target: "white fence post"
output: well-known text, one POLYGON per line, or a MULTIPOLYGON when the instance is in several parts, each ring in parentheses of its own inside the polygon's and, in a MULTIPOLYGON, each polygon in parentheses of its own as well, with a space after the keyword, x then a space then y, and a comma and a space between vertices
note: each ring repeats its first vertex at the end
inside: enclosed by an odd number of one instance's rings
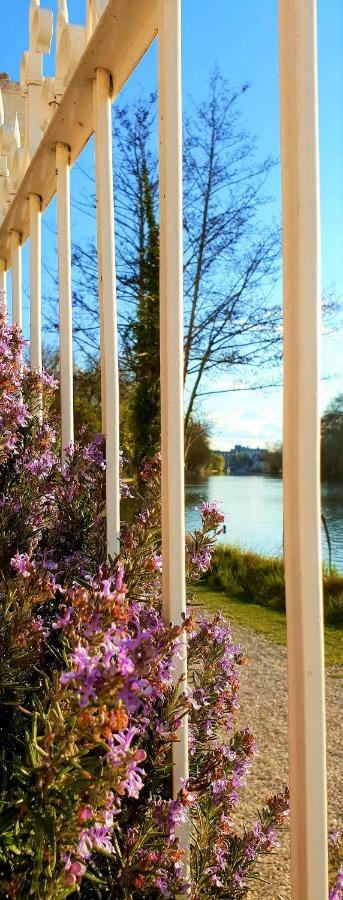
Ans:
POLYGON ((283 446, 285 546, 290 762, 292 900, 328 900, 327 855, 326 771, 322 579, 320 525, 319 367, 320 277, 318 124, 315 0, 279 0, 282 188, 283 224, 284 366, 284 439, 283 446))
MULTIPOLYGON (((104 349, 104 337, 103 304, 104 306, 103 293, 102 264, 101 241, 101 207, 100 205, 101 199, 98 191, 97 193, 96 202, 97 228, 97 246, 98 268, 99 317, 100 331, 100 364, 101 386, 101 411, 102 433, 106 435, 106 383, 105 372, 104 349)), ((96 183, 99 183, 101 161, 100 142, 97 136, 97 80, 94 78, 93 87, 93 103, 94 125, 95 174, 96 183)))
MULTIPOLYGON (((41 327, 41 200, 39 196, 35 194, 30 194, 29 198, 30 218, 30 360, 31 370, 42 371, 42 350, 41 327)), ((35 411, 41 422, 42 420, 42 398, 40 398, 35 411)))
POLYGON ((74 441, 73 392, 73 363, 72 340, 72 300, 71 277, 71 244, 70 221, 70 172, 69 147, 62 143, 56 144, 57 198, 58 244, 59 300, 60 336, 60 379, 62 462, 65 458, 65 448, 74 441))
POLYGON ((34 194, 30 194, 29 198, 30 210, 30 355, 31 369, 41 370, 42 366, 41 323, 41 204, 40 197, 34 194))
POLYGON ((6 293, 6 264, 4 259, 0 258, 0 290, 1 290, 6 293))
POLYGON ((101 362, 105 369, 105 411, 106 435, 106 505, 107 527, 107 549, 109 557, 114 557, 119 551, 120 523, 120 455, 119 432, 119 378, 116 293, 114 235, 114 213, 113 190, 112 152, 111 85, 109 71, 99 68, 96 73, 96 84, 94 90, 94 118, 96 137, 96 183, 99 253, 98 257, 100 288, 100 303, 103 307, 103 358, 101 362))
POLYGON ((11 254, 12 276, 12 321, 22 330, 22 269, 21 246, 21 236, 19 232, 15 230, 11 230, 11 254))
MULTIPOLYGON (((161 416, 162 478, 162 547, 163 569, 163 604, 165 621, 180 624, 186 611, 185 590, 184 464, 183 362, 183 253, 182 230, 182 122, 181 97, 181 0, 160 0, 160 16, 158 37, 159 49, 159 150, 160 172, 160 290, 161 416)), ((173 744, 173 792, 175 798, 181 787, 181 779, 188 778, 188 724, 185 716, 178 733, 179 741, 173 744)), ((175 678, 183 677, 182 690, 187 689, 187 658, 186 635, 183 633, 180 657, 176 661, 175 678)), ((182 828, 181 843, 187 847, 189 843, 189 827, 187 821, 182 828)))

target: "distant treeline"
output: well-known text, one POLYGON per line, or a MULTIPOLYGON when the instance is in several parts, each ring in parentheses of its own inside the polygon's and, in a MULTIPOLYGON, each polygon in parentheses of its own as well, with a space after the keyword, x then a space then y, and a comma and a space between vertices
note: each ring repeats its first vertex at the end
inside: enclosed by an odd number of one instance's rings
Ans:
MULTIPOLYGON (((136 403, 136 383, 130 380, 121 372, 120 378, 121 416, 121 446, 126 457, 137 462, 143 455, 155 452, 159 445, 159 416, 153 417, 153 425, 149 439, 143 440, 142 429, 137 426, 136 403)), ((84 428, 90 434, 101 430, 100 379, 99 361, 95 361, 82 369, 76 367, 74 371, 74 413, 76 438, 84 428)), ((321 420, 322 452, 322 480, 343 481, 343 393, 337 396, 328 406, 321 420)), ((199 475, 222 474, 225 470, 224 454, 214 452, 210 447, 211 430, 206 422, 194 418, 189 421, 186 432, 185 448, 186 452, 185 465, 187 475, 199 475)), ((254 471, 272 475, 282 475, 282 447, 281 442, 264 450, 254 471)), ((58 376, 58 354, 44 350, 44 366, 58 376)), ((252 465, 250 458, 243 452, 234 454, 237 466, 252 465)), ((55 398, 55 412, 59 413, 59 390, 55 398)), ((149 431, 149 416, 146 408, 146 417, 145 430, 149 431)))
MULTIPOLYGON (((343 481, 343 392, 335 397, 327 407, 321 419, 321 475, 323 481, 343 481)), ((282 444, 278 444, 266 449, 263 454, 261 471, 265 474, 277 475, 282 474, 282 444)), ((244 453, 236 454, 237 462, 243 466, 246 461, 244 453)))
POLYGON ((334 398, 328 406, 321 420, 321 454, 322 480, 343 481, 343 392, 334 398))

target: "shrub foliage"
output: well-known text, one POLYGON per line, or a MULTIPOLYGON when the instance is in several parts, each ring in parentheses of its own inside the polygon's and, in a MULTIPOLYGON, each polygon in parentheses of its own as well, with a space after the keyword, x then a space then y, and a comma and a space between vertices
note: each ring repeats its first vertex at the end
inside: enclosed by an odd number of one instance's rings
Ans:
MULTIPOLYGON (((205 576, 209 586, 224 590, 228 595, 237 596, 243 601, 251 602, 280 611, 285 611, 285 588, 284 565, 282 559, 274 557, 264 557, 255 553, 241 550, 235 546, 216 547, 212 556, 210 572, 205 576)), ((328 574, 324 572, 323 579, 324 609, 326 623, 334 625, 343 625, 343 578, 339 573, 335 572, 328 574)))
MULTIPOLYGON (((256 751, 252 733, 237 730, 239 670, 244 658, 220 614, 210 620, 189 615, 179 627, 164 623, 161 613, 161 556, 158 458, 144 461, 134 496, 135 511, 131 524, 122 527, 120 556, 105 562, 104 443, 101 437, 69 447, 66 465, 61 469, 56 431, 47 414, 54 386, 49 377, 29 374, 21 363, 22 341, 18 331, 1 318, 0 413, 2 420, 0 467, 1 562, 0 583, 1 624, 0 753, 0 897, 60 900, 72 895, 130 900, 187 895, 196 900, 215 897, 246 898, 251 880, 258 877, 258 858, 277 847, 277 830, 288 814, 288 791, 264 803, 253 824, 238 827, 237 806, 256 751), (190 774, 176 798, 171 799, 171 751, 182 717, 188 714, 190 731, 190 774), (174 678, 174 661, 182 631, 187 633, 192 683, 187 691, 174 678), (190 824, 190 874, 186 866, 180 827, 186 818, 190 824), (42 426, 35 414, 43 393, 45 416, 42 426)), ((214 505, 202 505, 201 526, 187 541, 187 573, 193 580, 208 568, 214 540, 223 518, 214 505)), ((129 493, 123 480, 122 493, 129 493)))

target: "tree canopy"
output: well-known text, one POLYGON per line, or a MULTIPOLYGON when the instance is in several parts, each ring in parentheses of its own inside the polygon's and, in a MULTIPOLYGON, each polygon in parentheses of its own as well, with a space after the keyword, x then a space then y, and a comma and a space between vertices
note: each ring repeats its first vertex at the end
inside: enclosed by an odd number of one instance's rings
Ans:
MULTIPOLYGON (((266 226, 262 211, 269 199, 265 192, 266 181, 274 162, 269 158, 258 161, 255 139, 243 125, 241 109, 248 85, 232 90, 216 70, 210 80, 208 94, 186 119, 184 133, 184 291, 185 298, 184 357, 186 449, 189 445, 187 431, 199 417, 198 399, 203 380, 229 368, 237 373, 245 366, 255 366, 256 378, 262 365, 274 365, 281 352, 281 310, 272 300, 272 290, 278 275, 280 243, 279 226, 266 226)), ((156 95, 151 95, 127 106, 114 105, 116 258, 121 346, 121 370, 133 387, 132 423, 136 457, 155 451, 159 438, 159 320, 158 297, 159 271, 158 176, 157 150, 154 144, 157 127, 156 95)), ((95 334, 98 328, 98 291, 96 246, 92 243, 79 242, 73 249, 74 341, 85 359, 93 364, 97 349, 95 334)), ((92 188, 76 202, 87 215, 95 215, 94 185, 86 172, 92 188)))

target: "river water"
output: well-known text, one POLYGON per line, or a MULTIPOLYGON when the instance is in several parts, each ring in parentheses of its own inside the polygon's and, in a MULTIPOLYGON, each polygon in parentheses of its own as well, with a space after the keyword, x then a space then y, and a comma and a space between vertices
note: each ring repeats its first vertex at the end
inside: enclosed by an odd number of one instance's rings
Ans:
MULTIPOLYGON (((282 555, 282 479, 269 476, 251 476, 217 475, 188 484, 186 488, 186 529, 192 530, 199 525, 199 515, 195 508, 201 501, 220 501, 225 515, 226 533, 219 538, 220 542, 234 544, 242 548, 253 550, 264 555, 282 555)), ((343 574, 343 484, 324 483, 322 487, 322 507, 329 533, 332 551, 332 565, 343 574)), ((329 562, 327 540, 322 526, 322 549, 324 562, 329 562)))

